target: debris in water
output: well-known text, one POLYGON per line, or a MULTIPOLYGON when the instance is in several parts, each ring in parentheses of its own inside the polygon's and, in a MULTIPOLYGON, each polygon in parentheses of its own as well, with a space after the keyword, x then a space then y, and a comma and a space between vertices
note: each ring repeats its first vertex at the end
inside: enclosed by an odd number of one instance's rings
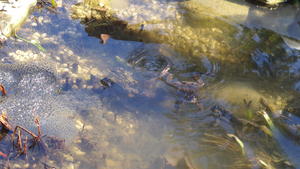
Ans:
POLYGON ((243 155, 245 155, 245 149, 244 151, 245 147, 244 149, 244 144, 236 135, 232 134, 227 134, 228 137, 234 138, 235 141, 240 145, 242 152, 243 155))
POLYGON ((102 44, 106 44, 110 37, 110 35, 108 34, 100 34, 100 40, 101 38, 100 43, 102 44))
MULTIPOLYGON (((15 148, 11 149, 7 145, 8 149, 7 147, 8 154, 15 154, 14 158, 16 158, 24 154, 27 158, 28 150, 33 150, 37 145, 39 149, 39 151, 37 151, 47 155, 47 153, 51 150, 59 149, 63 149, 64 147, 64 140, 59 139, 54 137, 44 136, 42 136, 40 122, 39 118, 35 118, 35 123, 37 127, 38 133, 39 134, 36 134, 29 130, 24 127, 18 125, 12 130, 12 126, 8 123, 7 118, 5 114, 2 114, 0 120, 3 127, 9 131, 13 131, 11 134, 12 146, 15 148), (28 136, 32 138, 28 139, 28 136)), ((4 158, 6 158, 9 156, 1 151, 0 152, 0 156, 4 158)), ((6 131, 1 131, 6 133, 8 132, 6 131)))
POLYGON ((192 78, 196 81, 180 81, 174 78, 174 75, 168 71, 171 69, 170 65, 167 65, 161 72, 158 78, 159 79, 166 83, 168 85, 178 90, 183 97, 179 100, 175 101, 177 102, 177 106, 178 108, 180 104, 185 103, 190 103, 196 105, 200 110, 203 109, 203 105, 200 103, 200 99, 199 92, 200 88, 204 86, 205 84, 200 75, 196 75, 200 77, 194 77, 192 78))
POLYGON ((109 88, 113 86, 114 84, 114 82, 110 79, 106 77, 106 78, 101 79, 100 82, 104 87, 105 88, 109 88))
POLYGON ((0 156, 4 158, 7 158, 7 154, 4 153, 0 151, 0 156))
POLYGON ((36 146, 37 145, 42 148, 43 151, 47 152, 48 150, 48 148, 46 144, 42 141, 41 136, 41 132, 39 120, 37 117, 35 120, 36 126, 37 124, 38 133, 37 135, 31 131, 21 126, 16 126, 13 133, 12 137, 13 145, 19 149, 20 154, 25 154, 27 153, 27 149, 28 145, 27 146, 28 140, 26 135, 25 140, 26 141, 22 141, 22 131, 32 136, 32 141, 31 139, 32 144, 28 147, 31 148, 32 148, 36 146), (17 144, 14 144, 14 139, 16 135, 17 137, 17 144), (24 142, 24 145, 21 144, 24 142))
POLYGON ((3 128, 9 131, 12 131, 12 127, 11 126, 8 122, 6 113, 2 113, 0 116, 0 123, 2 124, 3 128))
POLYGON ((2 94, 2 96, 6 96, 6 91, 3 85, 0 85, 0 90, 2 94))
POLYGON ((263 110, 264 111, 257 112, 262 115, 271 129, 274 128, 274 125, 270 117, 267 112, 263 110))

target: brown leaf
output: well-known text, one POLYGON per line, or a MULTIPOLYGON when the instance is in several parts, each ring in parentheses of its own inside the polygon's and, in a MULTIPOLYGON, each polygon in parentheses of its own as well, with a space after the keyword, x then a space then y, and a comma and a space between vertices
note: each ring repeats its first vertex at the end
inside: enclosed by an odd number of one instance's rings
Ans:
POLYGON ((0 84, 0 90, 2 94, 2 96, 6 96, 6 91, 3 85, 0 84))
POLYGON ((101 34, 100 36, 101 42, 102 44, 106 44, 110 37, 110 35, 108 34, 101 34))

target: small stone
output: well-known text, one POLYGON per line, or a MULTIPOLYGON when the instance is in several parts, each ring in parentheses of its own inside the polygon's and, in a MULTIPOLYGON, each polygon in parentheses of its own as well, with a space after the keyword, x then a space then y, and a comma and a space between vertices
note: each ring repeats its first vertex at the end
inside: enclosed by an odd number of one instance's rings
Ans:
POLYGON ((64 164, 62 168, 69 169, 75 169, 75 167, 74 163, 67 163, 65 164, 64 164))
POLYGON ((85 125, 84 129, 87 130, 92 130, 93 128, 93 126, 91 125, 85 125))
POLYGON ((27 168, 29 168, 30 167, 29 163, 27 163, 22 167, 27 168))
POLYGON ((108 147, 109 146, 109 142, 107 141, 102 141, 98 144, 102 147, 108 147))
POLYGON ((63 155, 65 159, 66 160, 72 162, 74 161, 74 158, 69 154, 63 154, 63 155))
POLYGON ((81 121, 80 120, 76 120, 76 125, 74 126, 78 129, 82 129, 84 125, 85 124, 81 121))
POLYGON ((118 161, 114 161, 110 159, 107 159, 106 161, 106 165, 111 168, 118 168, 122 166, 120 162, 118 161))
POLYGON ((73 152, 77 155, 80 156, 84 156, 86 153, 82 151, 77 147, 74 146, 73 148, 73 152))
POLYGON ((55 59, 59 61, 62 59, 58 56, 56 56, 55 59))
POLYGON ((100 7, 104 7, 106 5, 104 3, 100 2, 99 5, 100 7))

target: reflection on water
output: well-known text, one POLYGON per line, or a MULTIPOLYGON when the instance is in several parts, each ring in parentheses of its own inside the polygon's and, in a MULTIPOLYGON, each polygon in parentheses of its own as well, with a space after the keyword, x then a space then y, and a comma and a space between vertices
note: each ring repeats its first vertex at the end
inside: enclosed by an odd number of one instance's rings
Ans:
MULTIPOLYGON (((46 162, 59 168, 75 168, 156 169, 160 168, 167 169, 264 168, 299 168, 299 111, 298 100, 299 83, 298 18, 298 11, 295 6, 287 5, 274 10, 259 8, 245 2, 218 0, 209 1, 195 0, 184 1, 152 0, 139 1, 133 0, 121 1, 113 0, 110 10, 100 5, 91 9, 75 1, 68 1, 54 14, 47 10, 35 11, 18 33, 24 37, 41 42, 47 52, 42 52, 29 44, 11 39, 1 49, 0 57, 3 62, 12 65, 27 64, 33 62, 39 66, 37 73, 22 74, 22 69, 11 72, 10 68, 0 73, 0 82, 12 92, 5 102, 0 103, 11 117, 31 119, 32 113, 40 113, 46 134, 58 134, 47 120, 65 119, 64 113, 72 116, 63 122, 56 120, 58 126, 68 126, 56 136, 66 136, 70 130, 75 132, 60 161, 46 158, 46 162), (44 74, 45 62, 56 71, 44 74), (99 43, 99 39, 105 36, 110 38, 104 44, 99 43), (190 87, 200 81, 196 89, 190 87), (58 86, 62 89, 56 94, 58 86)), ((29 125, 26 119, 21 125, 29 125)), ((18 164, 18 160, 11 163, 18 164)))

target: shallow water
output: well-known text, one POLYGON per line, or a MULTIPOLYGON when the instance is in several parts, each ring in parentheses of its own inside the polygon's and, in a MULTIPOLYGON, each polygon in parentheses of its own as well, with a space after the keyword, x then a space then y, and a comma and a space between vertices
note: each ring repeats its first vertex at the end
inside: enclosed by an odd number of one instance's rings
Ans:
MULTIPOLYGON (((298 11, 296 5, 285 5, 273 10, 255 6, 246 2, 221 0, 215 0, 210 2, 199 0, 180 1, 174 0, 123 0, 120 6, 119 0, 113 0, 110 5, 115 14, 113 20, 77 19, 71 7, 77 1, 67 1, 57 8, 57 14, 44 9, 35 10, 17 34, 24 38, 37 41, 47 50, 41 51, 31 44, 10 38, 0 50, 0 60, 4 65, 0 65, 0 83, 7 87, 8 95, 0 104, 1 109, 5 110, 14 125, 22 125, 34 131, 34 117, 39 116, 44 134, 60 137, 67 140, 66 150, 60 152, 61 158, 42 158, 37 165, 30 164, 29 168, 43 168, 42 162, 60 168, 159 169, 192 169, 241 168, 300 168, 299 129, 286 130, 294 124, 299 124, 299 58, 298 11), (160 79, 161 71, 169 65, 174 82, 194 81, 194 76, 201 77, 205 85, 191 95, 169 85, 168 80, 160 79), (259 112, 266 109, 272 119, 274 126, 268 124, 259 112), (101 34, 108 34, 111 36, 104 45, 100 43, 101 34), (108 86, 102 83, 104 78, 110 79, 114 83, 108 86), (192 102, 195 97, 198 104, 192 102)), ((11 160, 14 169, 25 163, 18 160, 11 160)))

